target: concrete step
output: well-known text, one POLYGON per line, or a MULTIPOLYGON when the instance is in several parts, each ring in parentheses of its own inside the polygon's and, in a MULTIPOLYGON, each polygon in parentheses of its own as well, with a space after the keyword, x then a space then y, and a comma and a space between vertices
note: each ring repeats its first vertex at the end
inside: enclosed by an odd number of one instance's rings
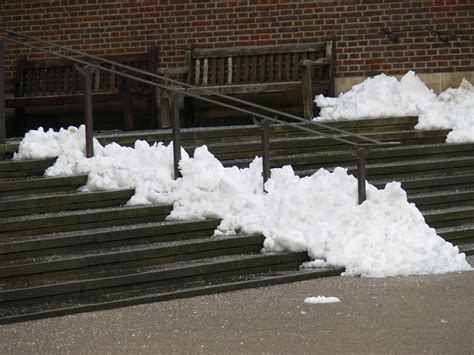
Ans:
POLYGON ((158 242, 165 242, 205 237, 212 234, 220 222, 219 220, 192 220, 188 221, 163 221, 126 225, 110 226, 103 228, 86 229, 68 232, 60 232, 49 234, 35 234, 35 235, 0 238, 0 261, 64 254, 75 253, 79 251, 89 251, 97 248, 125 246, 158 242))
MULTIPOLYGON (((439 158, 412 159, 388 163, 384 163, 366 164, 366 170, 367 176, 369 180, 381 180, 396 179, 415 178, 419 175, 425 176, 428 173, 438 176, 446 173, 467 174, 474 173, 474 157, 470 156, 460 156, 451 158, 447 157, 439 158)), ((296 171, 297 175, 302 176, 306 176, 311 175, 320 168, 314 167, 313 169, 301 170, 296 171)), ((356 165, 340 164, 347 169, 350 174, 357 175, 357 170, 356 165)), ((333 170, 333 167, 328 167, 328 170, 333 170)))
POLYGON ((25 275, 34 277, 36 281, 45 279, 49 282, 58 277, 67 277, 71 278, 75 275, 82 274, 86 272, 92 274, 98 271, 110 270, 151 265, 157 265, 201 258, 234 254, 239 253, 256 253, 262 248, 264 237, 260 235, 250 236, 237 236, 209 237, 163 242, 157 242, 119 246, 114 247, 108 246, 98 247, 92 250, 78 251, 70 253, 57 253, 45 256, 24 258, 4 261, 0 261, 0 280, 7 277, 9 283, 21 281, 25 275))
POLYGON ((327 268, 323 269, 270 271, 255 273, 245 273, 235 276, 217 277, 185 282, 180 281, 159 286, 149 286, 138 289, 128 290, 112 290, 107 293, 85 296, 67 297, 50 297, 42 302, 9 302, 0 307, 0 324, 4 324, 84 312, 123 307, 133 305, 211 294, 272 285, 340 275, 345 270, 340 268, 327 268))
MULTIPOLYGON (((209 144, 219 142, 226 142, 233 141, 238 142, 258 140, 260 136, 260 128, 254 125, 228 126, 197 128, 185 128, 181 130, 181 137, 184 145, 209 144)), ((391 131, 412 130, 417 122, 417 117, 401 117, 399 118, 371 119, 352 121, 329 122, 324 124, 326 125, 346 130, 352 132, 359 132, 370 133, 391 131)), ((116 142, 122 145, 132 145, 137 139, 152 142, 160 141, 166 143, 171 141, 172 134, 170 128, 165 130, 124 132, 98 132, 95 137, 103 144, 107 144, 112 142, 116 142)), ((290 126, 279 124, 275 124, 271 126, 271 137, 276 138, 307 136, 312 134, 290 126)), ((329 130, 323 128, 319 128, 313 124, 305 123, 298 123, 297 125, 308 127, 326 132, 329 130)))
POLYGON ((13 178, 25 177, 38 176, 42 176, 48 167, 54 164, 56 158, 51 159, 25 160, 4 160, 0 161, 0 179, 13 178))
POLYGON ((121 207, 90 209, 84 210, 59 212, 31 215, 0 218, 0 238, 48 233, 69 231, 90 228, 95 228, 107 226, 133 224, 142 222, 157 221, 163 220, 167 216, 173 207, 169 205, 155 205, 157 206, 137 207, 121 207))
MULTIPOLYGON (((323 137, 311 136, 297 137, 271 138, 270 143, 270 151, 272 156, 277 156, 310 153, 317 153, 322 151, 341 150, 345 151, 349 148, 346 145, 331 139, 323 137)), ((399 142, 404 145, 425 144, 440 144, 444 142, 446 135, 448 131, 443 130, 431 131, 423 131, 411 130, 409 131, 381 132, 364 134, 366 136, 384 142, 399 142)), ((247 158, 253 158, 262 154, 262 143, 260 137, 259 139, 240 142, 224 142, 207 144, 209 151, 213 153, 218 159, 223 160, 247 158)), ((190 154, 198 145, 193 145, 187 144, 185 147, 190 154)), ((340 134, 338 137, 350 139, 349 137, 340 134)))
POLYGON ((87 175, 76 175, 78 176, 58 177, 37 177, 25 179, 12 178, 10 179, 4 179, 0 180, 0 197, 26 195, 59 192, 74 191, 87 183, 87 175))
MULTIPOLYGON (((368 164, 399 162, 404 160, 419 159, 426 157, 430 159, 439 158, 447 158, 469 156, 474 156, 474 144, 424 144, 422 145, 405 145, 388 148, 379 148, 371 149, 366 160, 368 164)), ((300 154, 276 156, 271 156, 270 163, 272 167, 280 167, 286 165, 292 165, 294 170, 305 170, 314 168, 325 167, 343 166, 350 164, 355 164, 356 158, 351 152, 347 150, 332 151, 313 153, 300 154)), ((224 166, 231 166, 246 167, 253 158, 251 159, 236 159, 222 162, 224 166)))
POLYGON ((438 209, 427 210, 422 212, 426 222, 432 227, 437 228, 470 224, 474 221, 474 204, 469 206, 465 206, 444 208, 438 209))
POLYGON ((449 226, 447 227, 442 227, 436 228, 437 233, 446 240, 460 247, 465 244, 470 244, 471 246, 474 241, 474 223, 465 223, 467 224, 449 226))
POLYGON ((91 192, 74 192, 27 195, 0 197, 0 217, 14 216, 30 214, 44 213, 58 211, 74 210, 92 208, 106 207, 123 205, 134 195, 134 189, 127 189, 125 190, 97 191, 91 192))
POLYGON ((154 283, 157 287, 160 283, 181 280, 185 282, 193 281, 207 277, 225 276, 226 274, 259 272, 263 270, 267 271, 273 268, 277 270, 297 268, 301 263, 307 260, 307 254, 303 253, 239 254, 213 257, 168 264, 142 266, 93 272, 68 276, 51 280, 33 279, 26 281, 9 282, 8 278, 0 279, 0 307, 4 306, 3 302, 9 302, 60 295, 75 296, 100 289, 103 294, 116 287, 147 287, 154 283))
POLYGON ((444 189, 451 189, 454 187, 460 189, 469 189, 474 188, 474 172, 462 172, 458 173, 449 170, 441 174, 427 172, 418 174, 412 177, 408 176, 394 176, 389 178, 373 180, 370 180, 370 183, 379 188, 383 188, 388 183, 394 181, 400 181, 402 184, 402 188, 408 192, 413 194, 436 191, 444 189))
POLYGON ((429 192, 413 194, 409 194, 409 201, 415 203, 416 206, 421 210, 448 208, 452 206, 463 206, 474 205, 474 188, 470 189, 465 189, 441 190, 429 192))

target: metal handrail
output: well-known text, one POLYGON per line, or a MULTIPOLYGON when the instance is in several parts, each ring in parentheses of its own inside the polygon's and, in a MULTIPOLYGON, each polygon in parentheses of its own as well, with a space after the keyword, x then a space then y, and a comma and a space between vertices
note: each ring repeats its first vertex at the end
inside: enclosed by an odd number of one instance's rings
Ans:
POLYGON ((92 156, 92 127, 91 68, 108 72, 171 92, 170 99, 171 100, 174 162, 174 174, 175 178, 180 176, 178 164, 181 158, 179 103, 181 97, 187 96, 224 107, 248 114, 252 117, 261 119, 259 124, 262 128, 263 166, 263 178, 265 183, 270 175, 269 122, 272 121, 297 128, 330 139, 352 146, 352 150, 358 158, 358 170, 359 204, 365 200, 365 157, 370 146, 385 146, 399 144, 398 142, 383 142, 321 123, 309 121, 298 116, 283 112, 240 99, 214 92, 211 90, 195 86, 154 73, 149 72, 107 59, 85 53, 8 29, 0 29, 0 31, 44 44, 50 47, 66 51, 107 64, 127 70, 127 72, 122 72, 77 58, 62 54, 8 37, 0 37, 0 132, 0 143, 5 143, 5 111, 4 96, 4 72, 3 67, 4 41, 10 42, 74 62, 85 66, 85 70, 80 70, 84 77, 83 83, 86 132, 86 156, 92 156), (278 116, 289 118, 300 122, 311 123, 319 127, 367 142, 363 144, 330 134, 279 119, 278 116), (275 115, 271 116, 199 95, 196 91, 234 102, 275 115), (133 72, 181 86, 175 87, 141 78, 128 73, 133 72))
MULTIPOLYGON (((0 31, 50 46, 82 56, 118 67, 157 79, 169 82, 169 83, 178 85, 184 88, 193 90, 248 106, 254 108, 265 111, 271 114, 289 118, 306 123, 310 123, 316 126, 346 135, 361 139, 367 142, 382 145, 386 145, 386 143, 335 127, 318 122, 311 121, 295 115, 287 113, 254 103, 234 97, 219 93, 213 91, 202 87, 196 86, 174 79, 154 73, 152 73, 104 58, 86 53, 36 38, 10 29, 0 28, 0 31)), ((185 90, 175 89, 168 86, 160 86, 171 91, 180 92, 188 96, 201 99, 201 96, 190 93, 185 90)), ((277 122, 285 124, 287 121, 279 121, 273 117, 267 117, 277 122)), ((358 145, 354 142, 345 140, 344 143, 352 145, 358 145)), ((213 101, 212 103, 220 104, 220 101, 213 101)), ((61 57, 71 59, 69 56, 63 56, 61 57)), ((333 139, 339 140, 335 136, 333 139)), ((248 110, 243 113, 249 113, 248 110)), ((321 133, 316 130, 315 133, 321 133)), ((329 135, 325 137, 331 138, 329 135)), ((226 108, 232 108, 228 106, 226 108)))

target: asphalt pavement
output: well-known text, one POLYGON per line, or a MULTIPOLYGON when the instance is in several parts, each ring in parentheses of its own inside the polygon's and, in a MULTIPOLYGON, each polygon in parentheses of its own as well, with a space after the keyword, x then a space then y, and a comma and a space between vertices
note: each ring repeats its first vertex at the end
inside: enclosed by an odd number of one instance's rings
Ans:
MULTIPOLYGON (((0 326, 0 354, 166 354, 179 353, 306 354, 416 354, 425 353, 474 354, 474 271, 441 275, 379 278, 335 277, 242 291, 116 309, 0 326), (342 302, 329 304, 306 304, 305 298, 318 295, 338 297, 342 302)), ((474 266, 474 256, 468 259, 474 266)))

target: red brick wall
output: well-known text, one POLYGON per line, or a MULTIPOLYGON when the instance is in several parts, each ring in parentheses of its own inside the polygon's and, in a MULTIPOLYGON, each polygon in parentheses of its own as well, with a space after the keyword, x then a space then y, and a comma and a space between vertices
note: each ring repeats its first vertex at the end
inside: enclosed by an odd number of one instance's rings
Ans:
MULTIPOLYGON (((157 44, 160 48, 160 65, 169 67, 182 64, 184 48, 188 45, 197 45, 205 47, 291 43, 318 41, 335 34, 337 41, 337 64, 336 75, 340 77, 373 75, 382 71, 394 74, 412 69, 421 72, 474 71, 474 0, 394 1, 390 0, 342 1, 319 0, 311 1, 285 0, 247 0, 237 1, 185 0, 126 1, 112 0, 66 0, 58 1, 0 0, 0 27, 9 27, 87 52, 97 54, 144 51, 146 47, 157 44), (388 30, 415 30, 399 33, 400 43, 391 43, 382 33, 388 30), (428 29, 455 34, 463 39, 453 38, 448 44, 442 41, 428 29)), ((14 45, 7 46, 7 75, 11 79, 16 58, 23 53, 31 53, 14 45)))

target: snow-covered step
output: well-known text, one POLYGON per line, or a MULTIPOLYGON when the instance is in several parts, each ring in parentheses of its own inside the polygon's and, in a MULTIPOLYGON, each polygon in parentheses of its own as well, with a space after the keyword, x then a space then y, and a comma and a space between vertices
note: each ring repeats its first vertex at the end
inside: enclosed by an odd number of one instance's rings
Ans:
POLYGON ((87 183, 87 175, 75 175, 77 176, 59 177, 36 177, 24 179, 6 179, 0 180, 0 196, 12 196, 47 193, 65 191, 74 191, 87 183))
POLYGON ((155 205, 157 206, 135 207, 115 207, 91 209, 75 211, 55 212, 41 214, 0 218, 0 238, 7 237, 68 231, 89 228, 95 228, 107 226, 131 224, 143 222, 163 220, 168 215, 172 208, 170 205, 155 205))
POLYGON ((97 248, 127 246, 129 245, 190 239, 212 235, 220 220, 190 220, 188 221, 163 221, 126 225, 110 226, 103 228, 86 229, 68 232, 58 232, 50 234, 38 234, 34 235, 0 238, 0 260, 13 260, 21 258, 45 256, 92 250, 97 248))
POLYGON ((150 283, 162 284, 174 280, 180 280, 184 282, 194 281, 206 277, 210 278, 235 274, 241 274, 264 271, 296 269, 302 263, 307 260, 307 255, 304 251, 299 253, 281 253, 230 255, 200 259, 168 264, 132 267, 127 268, 88 272, 49 279, 41 279, 31 278, 26 281, 11 281, 6 278, 0 280, 0 308, 4 306, 3 302, 8 302, 60 295, 75 296, 86 293, 94 293, 98 290, 105 290, 105 294, 112 288, 129 286, 133 288, 150 286, 150 283))
POLYGON ((36 279, 54 279, 58 276, 64 277, 87 272, 92 273, 97 270, 112 269, 162 264, 213 256, 217 256, 241 253, 254 253, 259 251, 263 245, 264 237, 260 235, 232 236, 210 237, 182 240, 118 246, 98 246, 94 249, 82 251, 57 253, 49 255, 0 261, 0 280, 8 277, 8 282, 14 282, 17 276, 34 275, 36 279))
POLYGON ((0 179, 12 178, 23 177, 40 176, 44 174, 45 170, 50 166, 54 164, 56 158, 51 159, 25 160, 4 160, 0 161, 0 179))
POLYGON ((94 295, 70 297, 50 297, 43 301, 27 301, 11 302, 0 310, 0 324, 10 323, 89 311, 94 311, 169 300, 238 290, 306 280, 340 275, 345 269, 339 268, 329 268, 302 270, 295 269, 286 271, 270 271, 258 273, 246 273, 241 275, 216 277, 193 281, 184 282, 180 281, 164 285, 149 285, 141 288, 129 290, 111 290, 106 293, 101 293, 94 295))
POLYGON ((80 209, 104 207, 124 205, 130 199, 134 193, 134 189, 126 189, 122 190, 99 191, 89 192, 69 192, 29 195, 25 195, 4 197, 0 197, 0 217, 13 216, 57 211, 76 210, 80 209))

